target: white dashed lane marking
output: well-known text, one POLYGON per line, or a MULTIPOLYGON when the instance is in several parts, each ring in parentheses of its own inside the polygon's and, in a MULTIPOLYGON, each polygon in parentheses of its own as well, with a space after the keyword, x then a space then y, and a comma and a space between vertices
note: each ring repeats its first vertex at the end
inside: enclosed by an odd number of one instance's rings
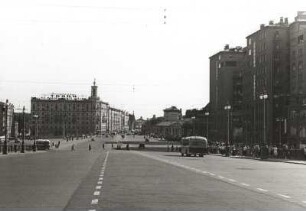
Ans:
POLYGON ((261 188, 255 188, 258 190, 263 192, 267 192, 269 191, 261 188))
POLYGON ((290 196, 281 194, 276 194, 279 196, 286 198, 292 198, 290 196))
MULTIPOLYGON (((149 155, 143 154, 145 153, 136 152, 136 153, 149 158, 166 163, 179 167, 181 167, 185 169, 190 170, 197 173, 208 174, 211 176, 216 176, 213 178, 225 179, 231 182, 238 184, 238 183, 238 181, 224 177, 220 175, 217 175, 213 173, 205 171, 202 171, 196 168, 191 167, 181 164, 178 163, 178 162, 166 160, 161 158, 155 157, 149 155)), ((260 191, 266 193, 268 192, 272 194, 276 194, 276 193, 269 192, 268 190, 261 188, 255 188, 255 190, 260 191)), ((287 195, 279 194, 277 194, 279 196, 283 198, 290 199, 291 197, 287 195)), ((245 183, 239 183, 239 185, 241 185, 247 187, 253 187, 249 184, 245 183)), ((301 202, 305 204, 306 204, 306 200, 304 201, 301 202)))
POLYGON ((93 199, 91 202, 91 204, 98 204, 99 199, 98 201, 98 199, 93 199))
POLYGON ((95 191, 93 195, 96 195, 94 196, 100 195, 100 191, 95 191))
MULTIPOLYGON (((101 191, 95 191, 97 190, 101 190, 102 188, 103 179, 106 163, 108 158, 109 152, 107 152, 105 159, 101 168, 102 168, 99 177, 97 184, 99 184, 94 188, 96 189, 93 194, 95 196, 99 196, 101 193, 101 191)), ((92 199, 91 204, 92 205, 97 205, 99 201, 99 200, 95 198, 96 199, 92 199)), ((89 209, 91 210, 87 210, 90 211, 96 211, 96 209, 89 209)))

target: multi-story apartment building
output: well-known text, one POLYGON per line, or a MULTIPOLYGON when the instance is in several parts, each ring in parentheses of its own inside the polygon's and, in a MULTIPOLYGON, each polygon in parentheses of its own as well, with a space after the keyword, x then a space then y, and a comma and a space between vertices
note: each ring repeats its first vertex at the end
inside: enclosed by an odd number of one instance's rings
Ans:
POLYGON ((244 125, 245 137, 253 144, 264 144, 277 145, 282 143, 281 137, 285 137, 283 126, 280 121, 284 121, 287 117, 289 86, 289 28, 288 19, 280 18, 280 22, 275 24, 271 20, 268 26, 261 24, 260 29, 247 37, 247 46, 246 67, 243 72, 244 88, 243 86, 244 98, 245 118, 247 122, 244 125), (252 133, 251 138, 248 136, 252 133))
POLYGON ((305 40, 306 36, 306 12, 298 12, 297 16, 294 22, 290 24, 289 28, 290 38, 290 96, 289 119, 289 126, 288 130, 289 136, 289 142, 297 147, 301 145, 306 146, 306 82, 306 44, 305 40))
POLYGON ((242 110, 241 112, 242 104, 242 69, 244 66, 245 51, 242 47, 230 48, 227 44, 223 50, 210 57, 210 118, 211 122, 209 131, 211 140, 216 141, 227 140, 227 127, 231 127, 230 138, 231 142, 238 142, 242 135, 242 110), (227 106, 230 105, 230 111, 225 110, 225 106, 227 106), (230 124, 227 124, 227 118, 230 118, 230 124), (229 111, 231 115, 227 115, 229 111))
POLYGON ((8 102, 8 101, 6 102, 0 102, 0 135, 1 137, 5 137, 5 132, 7 132, 7 138, 12 137, 13 120, 14 110, 14 105, 8 102))

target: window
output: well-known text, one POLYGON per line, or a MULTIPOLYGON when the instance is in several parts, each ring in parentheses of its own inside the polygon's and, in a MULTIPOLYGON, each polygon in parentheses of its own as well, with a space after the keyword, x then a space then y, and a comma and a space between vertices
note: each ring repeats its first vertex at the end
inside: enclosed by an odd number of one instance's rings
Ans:
POLYGON ((229 67, 233 67, 237 66, 237 62, 235 61, 226 61, 225 64, 225 66, 229 67))
POLYGON ((298 44, 304 43, 303 42, 303 35, 299 35, 301 36, 298 36, 298 44))

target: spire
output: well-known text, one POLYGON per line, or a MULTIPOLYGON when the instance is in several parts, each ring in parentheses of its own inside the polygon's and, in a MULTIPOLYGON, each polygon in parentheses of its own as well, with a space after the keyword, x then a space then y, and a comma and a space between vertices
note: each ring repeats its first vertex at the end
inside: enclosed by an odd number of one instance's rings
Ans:
POLYGON ((94 99, 98 98, 97 93, 98 86, 97 88, 96 83, 96 79, 94 79, 93 86, 91 86, 91 98, 96 98, 94 99))

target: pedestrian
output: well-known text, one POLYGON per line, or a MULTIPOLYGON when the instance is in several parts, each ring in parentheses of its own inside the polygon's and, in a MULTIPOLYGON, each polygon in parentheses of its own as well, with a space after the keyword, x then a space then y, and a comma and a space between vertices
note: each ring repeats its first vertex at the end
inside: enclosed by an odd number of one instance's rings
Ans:
POLYGON ((89 151, 91 151, 91 144, 89 144, 89 151))
POLYGON ((72 151, 76 150, 75 149, 74 143, 73 145, 72 143, 71 150, 72 151))
POLYGON ((104 142, 102 145, 104 151, 105 147, 104 142))
POLYGON ((304 157, 306 161, 306 147, 304 147, 304 157))

